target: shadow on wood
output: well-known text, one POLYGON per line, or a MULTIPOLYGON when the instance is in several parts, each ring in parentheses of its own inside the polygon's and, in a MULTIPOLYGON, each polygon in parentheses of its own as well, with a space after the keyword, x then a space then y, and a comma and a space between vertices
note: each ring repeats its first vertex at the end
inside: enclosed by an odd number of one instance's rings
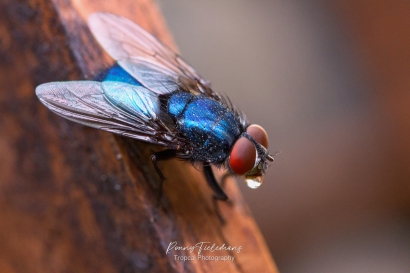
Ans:
POLYGON ((226 190, 231 200, 220 204, 220 210, 227 223, 223 226, 218 219, 212 203, 212 192, 205 183, 202 173, 194 169, 190 164, 173 160, 161 164, 167 179, 164 184, 164 194, 158 207, 156 200, 159 179, 150 162, 150 156, 159 147, 116 136, 69 122, 50 112, 36 98, 34 90, 37 85, 51 81, 92 79, 113 63, 93 39, 85 23, 86 18, 94 11, 108 11, 125 16, 138 23, 167 44, 172 45, 172 40, 167 32, 160 14, 152 1, 122 1, 121 5, 113 1, 85 1, 37 0, 33 1, 3 1, 0 5, 0 219, 0 267, 3 272, 277 272, 262 237, 233 180, 228 181, 226 190), (198 260, 198 248, 191 253, 186 250, 167 249, 172 241, 181 246, 192 246, 203 241, 211 244, 241 247, 240 251, 232 250, 202 251, 201 256, 233 256, 233 261, 210 261, 198 260), (194 257, 194 261, 178 260, 175 255, 194 257))

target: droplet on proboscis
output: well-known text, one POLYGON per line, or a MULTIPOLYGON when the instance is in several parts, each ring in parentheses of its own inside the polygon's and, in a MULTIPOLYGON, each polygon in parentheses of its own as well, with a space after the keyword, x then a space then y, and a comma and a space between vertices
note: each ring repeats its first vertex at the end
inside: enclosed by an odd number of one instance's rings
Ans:
POLYGON ((245 180, 246 182, 248 187, 254 189, 258 188, 262 183, 263 181, 263 176, 255 176, 257 177, 253 177, 247 178, 245 180))

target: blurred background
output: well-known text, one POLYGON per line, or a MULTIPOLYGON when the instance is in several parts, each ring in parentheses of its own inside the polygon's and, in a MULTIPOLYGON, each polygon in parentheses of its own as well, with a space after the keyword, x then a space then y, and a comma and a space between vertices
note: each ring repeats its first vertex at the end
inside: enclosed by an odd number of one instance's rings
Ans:
POLYGON ((410 22, 408 1, 320 1, 316 0, 294 1, 247 1, 243 0, 217 1, 170 1, 160 0, 159 4, 182 55, 202 76, 211 81, 216 92, 227 94, 236 105, 245 112, 251 122, 262 125, 270 135, 270 152, 280 151, 267 173, 264 184, 257 190, 248 189, 244 183, 238 182, 265 238, 280 272, 410 272, 410 22))

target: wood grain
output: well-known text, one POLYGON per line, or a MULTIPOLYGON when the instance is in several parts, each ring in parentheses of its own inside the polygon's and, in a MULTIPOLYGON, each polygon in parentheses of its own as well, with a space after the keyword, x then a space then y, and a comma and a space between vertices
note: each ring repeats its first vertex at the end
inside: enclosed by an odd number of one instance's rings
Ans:
POLYGON ((273 272, 277 271, 262 237, 233 179, 228 180, 226 189, 231 202, 220 203, 219 208, 227 224, 222 224, 215 213, 210 191, 201 173, 188 164, 174 160, 161 164, 167 179, 164 185, 164 193, 159 206, 156 201, 159 179, 150 162, 150 156, 158 147, 116 136, 69 122, 50 112, 36 98, 34 90, 37 85, 50 81, 92 79, 114 63, 92 38, 84 20, 94 11, 107 11, 127 17, 144 27, 165 43, 175 48, 158 9, 152 1, 119 1, 47 0, 18 1, 4 0, 0 2, 0 249, 0 272, 273 272), (235 261, 180 261, 173 255, 197 257, 197 249, 193 252, 178 250, 166 251, 172 241, 181 246, 191 246, 201 242, 209 242, 218 246, 241 246, 241 251, 202 251, 207 256, 233 256, 235 261))

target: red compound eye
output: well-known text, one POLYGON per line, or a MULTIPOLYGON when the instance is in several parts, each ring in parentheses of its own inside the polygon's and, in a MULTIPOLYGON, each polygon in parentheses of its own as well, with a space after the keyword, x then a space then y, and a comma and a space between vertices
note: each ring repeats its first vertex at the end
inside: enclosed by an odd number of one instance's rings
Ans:
POLYGON ((268 148, 268 136, 266 132, 261 126, 255 124, 251 124, 247 129, 247 133, 252 136, 253 139, 260 144, 266 148, 268 148))
MULTIPOLYGON (((242 175, 250 171, 254 166, 256 158, 256 150, 252 142, 248 139, 244 137, 240 137, 235 143, 231 152, 229 162, 230 167, 235 174, 242 175)), ((254 140, 262 145, 267 149, 268 143, 268 139, 267 135, 265 131, 261 126, 257 125, 252 125, 247 128, 247 133, 252 136, 254 140)))
POLYGON ((240 137, 235 143, 231 152, 229 162, 230 167, 235 174, 242 175, 246 173, 252 169, 255 163, 256 157, 256 151, 254 146, 252 142, 248 139, 244 137, 240 137))

